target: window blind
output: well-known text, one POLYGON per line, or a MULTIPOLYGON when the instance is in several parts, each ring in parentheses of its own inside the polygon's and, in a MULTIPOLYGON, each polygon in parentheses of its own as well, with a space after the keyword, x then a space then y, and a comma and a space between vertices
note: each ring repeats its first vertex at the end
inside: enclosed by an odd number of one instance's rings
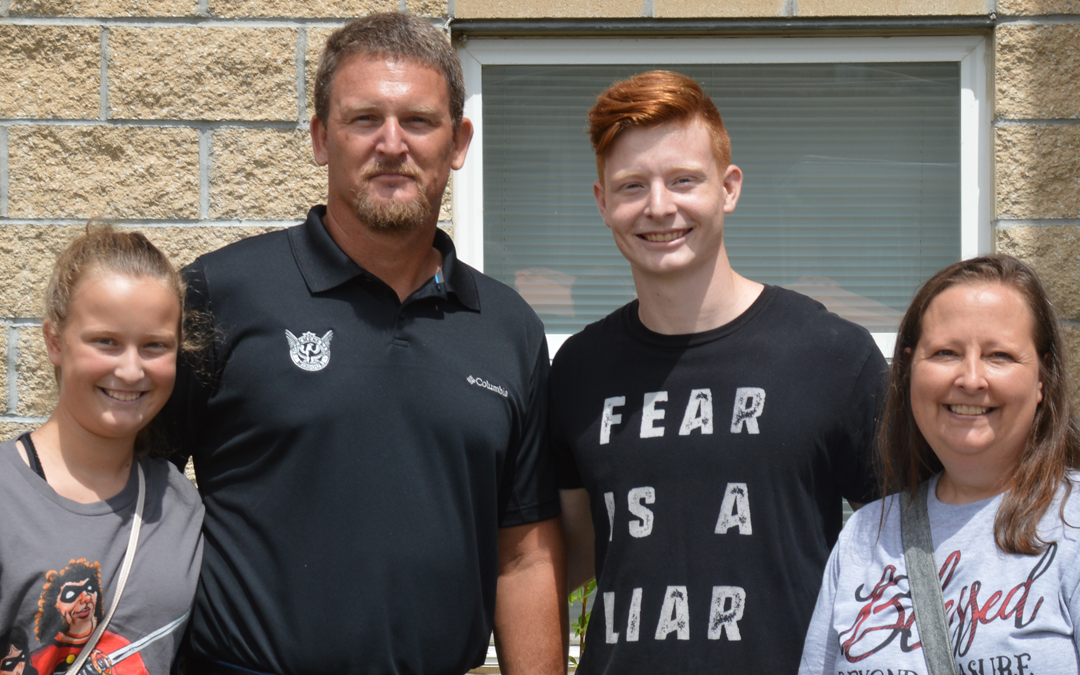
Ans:
MULTIPOLYGON (((816 298, 837 313, 875 331, 894 331, 917 286, 940 268, 960 258, 960 129, 959 64, 921 63, 684 65, 674 69, 696 78, 718 106, 732 140, 732 161, 744 171, 743 191, 737 210, 725 219, 725 238, 733 268, 753 280, 789 287, 816 298)), ((484 66, 483 73, 484 155, 484 271, 518 290, 544 320, 549 333, 574 333, 635 297, 630 271, 598 214, 591 191, 597 169, 586 131, 586 114, 597 94, 614 81, 655 67, 646 65, 573 65, 484 66)))

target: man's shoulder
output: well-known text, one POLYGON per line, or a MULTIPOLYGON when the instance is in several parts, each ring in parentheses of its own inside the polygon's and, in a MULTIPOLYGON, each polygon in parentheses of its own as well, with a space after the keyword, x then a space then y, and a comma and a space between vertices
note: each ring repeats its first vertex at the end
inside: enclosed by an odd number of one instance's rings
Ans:
POLYGON ((542 335, 544 331, 544 324, 532 308, 517 291, 505 284, 479 271, 458 259, 455 263, 462 273, 471 277, 476 287, 481 313, 500 323, 508 325, 519 325, 525 329, 542 335))
POLYGON ((579 332, 567 338, 553 359, 553 368, 575 367, 570 364, 593 361, 599 352, 610 353, 614 341, 628 330, 623 319, 624 315, 636 302, 632 302, 617 309, 605 317, 586 326, 579 332))
POLYGON ((282 228, 244 238, 199 256, 193 265, 208 269, 235 270, 245 272, 253 272, 267 269, 267 255, 290 255, 288 236, 288 228, 282 228))
POLYGON ((842 317, 831 311, 820 301, 793 290, 780 287, 773 287, 774 293, 763 315, 768 327, 782 331, 806 346, 828 346, 832 345, 848 348, 859 346, 867 348, 876 345, 868 330, 860 325, 842 317))

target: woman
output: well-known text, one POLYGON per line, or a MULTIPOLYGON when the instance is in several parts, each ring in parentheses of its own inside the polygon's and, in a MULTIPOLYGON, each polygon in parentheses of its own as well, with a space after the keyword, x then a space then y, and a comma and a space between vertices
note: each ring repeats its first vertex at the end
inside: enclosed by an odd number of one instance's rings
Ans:
POLYGON ((168 674, 191 606, 201 562, 203 509, 197 492, 177 469, 161 459, 147 458, 146 428, 171 395, 181 334, 184 282, 166 258, 141 234, 99 227, 76 239, 58 259, 48 286, 43 330, 49 357, 54 366, 59 392, 56 408, 40 428, 0 445, 0 492, 4 497, 4 514, 0 522, 0 633, 29 636, 19 648, 25 673, 75 672, 84 657, 83 673, 168 674))
POLYGON ((990 256, 957 263, 939 272, 920 289, 900 326, 892 365, 891 384, 878 438, 884 500, 857 512, 846 525, 831 555, 804 648, 800 673, 928 673, 919 631, 915 623, 900 531, 899 491, 914 495, 920 482, 928 481, 926 504, 957 673, 972 674, 1078 673, 1080 603, 1080 500, 1071 497, 1080 464, 1080 435, 1070 409, 1062 343, 1055 313, 1032 269, 1007 256, 990 256))

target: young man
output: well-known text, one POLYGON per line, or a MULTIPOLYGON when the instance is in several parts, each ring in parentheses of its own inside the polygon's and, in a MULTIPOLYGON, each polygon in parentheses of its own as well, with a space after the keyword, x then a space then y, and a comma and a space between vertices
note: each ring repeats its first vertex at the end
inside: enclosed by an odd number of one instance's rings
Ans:
POLYGON ((190 304, 212 319, 215 339, 202 362, 179 373, 170 412, 184 451, 192 456, 206 508, 204 565, 190 625, 191 673, 388 674, 458 675, 483 662, 493 626, 506 673, 564 673, 565 606, 557 491, 546 445, 548 356, 541 322, 516 293, 456 260, 451 239, 437 228, 438 204, 451 170, 462 167, 473 129, 463 113, 464 90, 458 59, 445 37, 424 18, 394 13, 361 18, 330 36, 318 70, 311 134, 316 162, 328 166, 328 198, 298 227, 253 238, 200 258, 186 270, 190 304))
POLYGON ((731 672, 780 674, 795 673, 828 554, 841 526, 842 497, 863 503, 874 495, 870 453, 878 397, 886 363, 867 331, 834 315, 808 297, 741 277, 729 265, 723 234, 724 216, 736 209, 743 173, 730 162, 730 143, 718 111, 696 82, 677 73, 654 71, 617 83, 601 94, 589 117, 600 178, 593 187, 600 213, 632 268, 638 299, 565 342, 551 370, 553 443, 557 454, 571 589, 595 573, 598 583, 581 672, 618 674, 731 672))

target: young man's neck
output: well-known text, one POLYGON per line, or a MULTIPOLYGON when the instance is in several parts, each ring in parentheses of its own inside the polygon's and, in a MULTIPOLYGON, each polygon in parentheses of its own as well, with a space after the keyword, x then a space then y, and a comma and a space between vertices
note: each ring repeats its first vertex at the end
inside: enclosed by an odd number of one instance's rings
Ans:
POLYGON ((763 291, 763 285, 743 277, 732 270, 722 251, 715 266, 696 269, 681 275, 650 275, 634 270, 634 278, 639 300, 639 317, 646 328, 660 334, 675 335, 699 333, 717 328, 731 322, 748 309, 763 291))
POLYGON ((335 212, 329 206, 324 221, 330 235, 341 249, 359 265, 391 287, 402 302, 435 275, 442 263, 442 256, 432 243, 438 225, 434 222, 405 233, 395 232, 377 232, 356 220, 353 214, 335 212))

